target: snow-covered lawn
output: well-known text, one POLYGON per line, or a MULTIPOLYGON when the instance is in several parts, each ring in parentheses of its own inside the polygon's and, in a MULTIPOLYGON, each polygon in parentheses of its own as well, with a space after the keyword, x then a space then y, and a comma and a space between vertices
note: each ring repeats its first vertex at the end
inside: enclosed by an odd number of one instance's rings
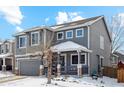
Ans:
POLYGON ((24 79, 17 80, 4 83, 1 83, 0 86, 7 86, 11 87, 12 86, 27 87, 48 87, 46 86, 51 87, 124 87, 124 83, 117 83, 117 81, 118 80, 107 77, 99 78, 98 80, 94 80, 90 77, 87 77, 85 76, 81 78, 78 78, 74 76, 70 76, 65 78, 64 76, 60 78, 56 78, 52 79, 52 84, 46 84, 47 80, 47 78, 43 77, 28 77, 24 79))
POLYGON ((8 71, 4 72, 0 71, 0 78, 12 76, 14 76, 14 74, 11 74, 13 73, 8 71))

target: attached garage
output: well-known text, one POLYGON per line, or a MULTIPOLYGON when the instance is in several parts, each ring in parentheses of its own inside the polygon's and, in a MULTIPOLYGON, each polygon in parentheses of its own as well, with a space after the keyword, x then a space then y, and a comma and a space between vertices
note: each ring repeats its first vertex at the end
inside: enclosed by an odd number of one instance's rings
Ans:
POLYGON ((20 75, 33 76, 38 76, 39 74, 39 70, 41 62, 41 60, 35 59, 26 59, 22 60, 23 59, 19 60, 18 59, 18 63, 20 74, 20 75))

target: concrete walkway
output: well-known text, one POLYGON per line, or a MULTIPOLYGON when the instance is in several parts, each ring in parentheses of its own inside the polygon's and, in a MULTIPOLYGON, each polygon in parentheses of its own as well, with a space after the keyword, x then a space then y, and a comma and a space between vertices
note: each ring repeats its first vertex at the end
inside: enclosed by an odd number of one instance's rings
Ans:
POLYGON ((4 77, 0 78, 0 83, 3 83, 16 80, 23 79, 27 77, 25 76, 7 76, 9 77, 4 77))

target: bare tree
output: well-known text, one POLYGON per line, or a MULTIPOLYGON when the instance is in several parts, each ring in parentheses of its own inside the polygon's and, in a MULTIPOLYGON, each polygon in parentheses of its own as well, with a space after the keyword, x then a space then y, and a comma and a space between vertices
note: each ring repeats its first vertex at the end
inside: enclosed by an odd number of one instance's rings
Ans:
POLYGON ((112 41, 111 52, 113 53, 121 48, 124 44, 124 35, 123 37, 124 33, 124 23, 122 19, 122 17, 117 14, 118 15, 116 15, 111 18, 110 29, 110 30, 112 34, 112 41))
MULTIPOLYGON (((47 75, 48 73, 47 77, 48 79, 47 84, 50 84, 51 82, 51 74, 52 66, 52 62, 53 54, 50 48, 51 47, 54 36, 54 32, 52 32, 52 35, 50 35, 49 41, 47 41, 45 46, 42 47, 42 51, 43 55, 42 56, 41 55, 42 59, 46 60, 48 69, 48 72, 47 75)), ((48 36, 47 37, 48 39, 48 36)))

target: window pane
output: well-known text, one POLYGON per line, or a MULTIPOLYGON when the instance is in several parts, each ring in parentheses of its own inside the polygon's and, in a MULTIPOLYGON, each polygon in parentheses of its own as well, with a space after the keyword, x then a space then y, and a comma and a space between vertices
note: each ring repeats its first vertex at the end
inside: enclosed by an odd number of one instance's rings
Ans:
POLYGON ((9 52, 9 45, 7 43, 5 46, 6 51, 5 49, 6 53, 9 52))
POLYGON ((83 36, 83 30, 77 30, 77 36, 83 36))
POLYGON ((81 59, 80 63, 83 64, 85 64, 85 55, 81 55, 81 59))
POLYGON ((72 37, 72 32, 67 32, 67 37, 72 37))
POLYGON ((20 47, 25 47, 26 38, 24 37, 20 37, 20 47))
POLYGON ((63 38, 63 34, 62 33, 58 33, 58 39, 62 39, 63 38))
POLYGON ((32 36, 32 44, 38 44, 38 40, 39 36, 38 38, 38 33, 33 33, 32 36))
POLYGON ((72 55, 72 64, 78 64, 78 55, 72 55))

